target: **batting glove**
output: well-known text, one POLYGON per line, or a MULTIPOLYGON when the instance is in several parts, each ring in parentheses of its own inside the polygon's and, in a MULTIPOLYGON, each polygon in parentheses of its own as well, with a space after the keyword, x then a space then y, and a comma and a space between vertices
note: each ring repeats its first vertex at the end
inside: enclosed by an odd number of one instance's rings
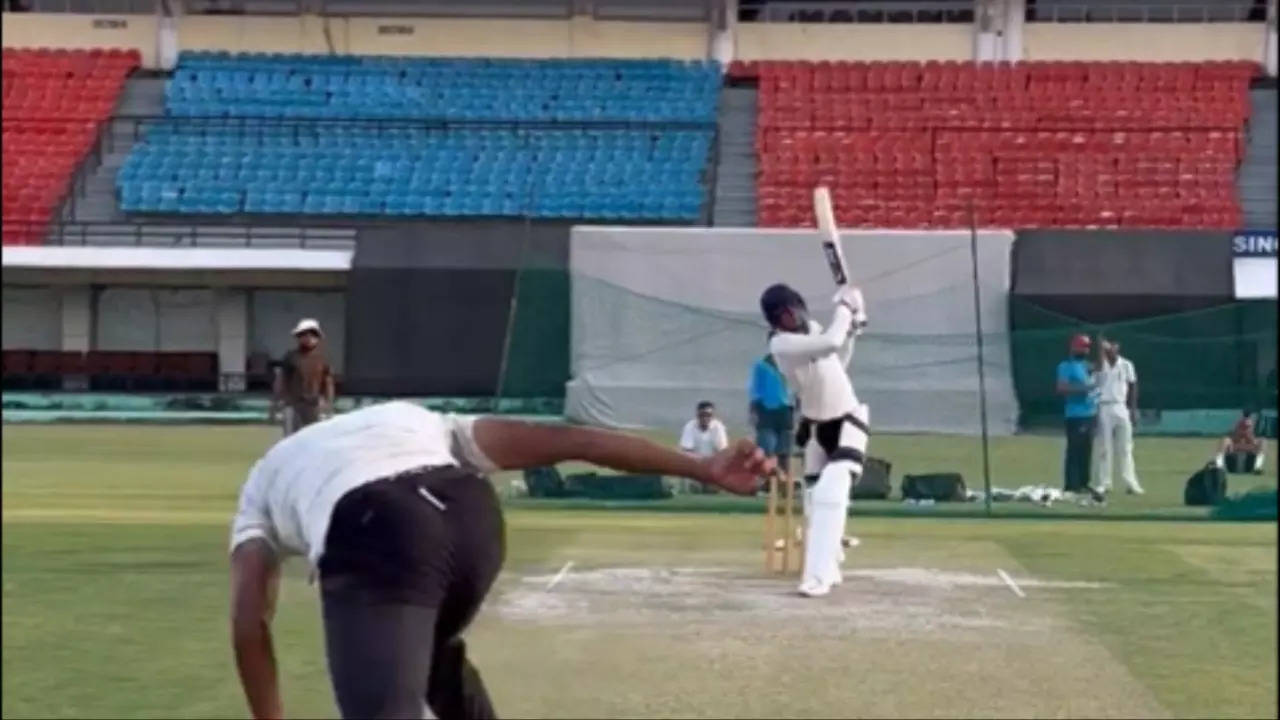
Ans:
POLYGON ((867 325, 867 315, 862 294, 859 288, 852 286, 842 286, 836 293, 832 300, 838 305, 843 305, 849 308, 853 316, 853 327, 859 330, 867 325))

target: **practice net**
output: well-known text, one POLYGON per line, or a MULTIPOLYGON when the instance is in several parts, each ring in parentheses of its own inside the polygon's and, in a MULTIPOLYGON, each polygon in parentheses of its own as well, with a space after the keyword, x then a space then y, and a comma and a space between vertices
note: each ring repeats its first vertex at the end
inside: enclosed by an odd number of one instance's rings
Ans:
MULTIPOLYGON (((714 402, 726 424, 747 425, 747 387, 751 365, 766 352, 767 330, 757 305, 760 292, 771 283, 787 282, 807 297, 812 316, 824 325, 830 320, 834 287, 822 253, 812 231, 649 228, 575 227, 570 240, 570 377, 565 394, 566 416, 575 421, 610 427, 680 427, 701 399, 714 402)), ((1012 233, 982 230, 973 239, 968 232, 845 232, 843 240, 852 277, 863 289, 870 316, 869 330, 858 340, 850 370, 859 399, 871 406, 873 426, 879 431, 978 434, 982 429, 979 385, 978 328, 981 320, 989 431, 995 435, 1015 432, 1018 409, 1012 381, 1008 327, 1009 262, 1012 233), (973 254, 975 246, 981 310, 975 314, 973 254)))

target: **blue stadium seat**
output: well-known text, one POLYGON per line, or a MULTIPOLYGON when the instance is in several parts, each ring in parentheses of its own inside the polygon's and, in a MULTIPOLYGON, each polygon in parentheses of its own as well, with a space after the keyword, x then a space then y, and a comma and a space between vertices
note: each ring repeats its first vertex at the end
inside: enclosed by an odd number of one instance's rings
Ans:
POLYGON ((576 60, 440 59, 187 52, 166 88, 166 112, 175 119, 151 125, 116 176, 121 207, 129 212, 267 213, 510 216, 531 212, 542 217, 643 221, 697 219, 705 193, 702 177, 709 158, 721 76, 716 63, 666 60, 576 60), (358 120, 459 120, 516 123, 559 121, 682 122, 687 128, 562 127, 552 125, 444 126, 395 126, 358 120), (271 119, 342 119, 350 122, 322 125, 274 123, 271 119))

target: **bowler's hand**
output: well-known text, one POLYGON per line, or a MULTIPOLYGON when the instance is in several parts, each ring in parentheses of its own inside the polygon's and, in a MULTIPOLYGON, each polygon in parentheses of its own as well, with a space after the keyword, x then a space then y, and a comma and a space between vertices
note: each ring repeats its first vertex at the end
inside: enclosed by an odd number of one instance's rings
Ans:
POLYGON ((751 440, 745 438, 704 461, 706 468, 705 481, 731 492, 742 495, 754 495, 758 488, 758 478, 763 475, 768 475, 776 470, 776 460, 765 455, 751 440))

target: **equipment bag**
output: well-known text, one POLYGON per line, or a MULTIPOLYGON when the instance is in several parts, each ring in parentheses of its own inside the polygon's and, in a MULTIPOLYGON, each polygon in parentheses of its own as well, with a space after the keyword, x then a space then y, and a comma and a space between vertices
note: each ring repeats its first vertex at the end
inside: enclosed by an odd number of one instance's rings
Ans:
POLYGON ((892 491, 891 478, 891 463, 880 458, 868 457, 864 461, 862 475, 851 485, 850 498, 855 500, 866 499, 888 499, 892 491))
POLYGON ((537 467, 525 469, 523 473, 525 482, 529 497, 534 498, 561 498, 573 496, 556 467, 537 467))
POLYGON ((565 481, 571 491, 589 499, 600 500, 652 500, 672 498, 672 492, 667 488, 661 475, 602 475, 595 473, 581 473, 568 476, 565 481))
POLYGON ((1187 481, 1184 490, 1184 503, 1189 506, 1210 506, 1217 505, 1225 499, 1227 488, 1227 475, 1225 471, 1214 463, 1210 463, 1190 477, 1187 481))
POLYGON ((929 499, 940 502, 951 501, 964 501, 966 497, 966 485, 960 473, 934 473, 918 475, 905 475, 902 482, 902 495, 904 499, 911 499, 922 500, 929 499))

